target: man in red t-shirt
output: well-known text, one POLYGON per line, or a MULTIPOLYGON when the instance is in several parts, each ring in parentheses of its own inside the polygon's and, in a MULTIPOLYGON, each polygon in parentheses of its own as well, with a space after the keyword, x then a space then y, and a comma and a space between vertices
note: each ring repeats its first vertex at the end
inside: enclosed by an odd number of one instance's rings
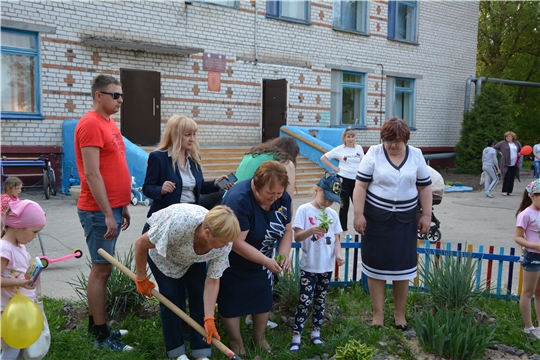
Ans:
POLYGON ((95 335, 94 347, 102 347, 111 349, 116 352, 133 350, 118 339, 125 334, 127 330, 110 330, 106 324, 106 302, 107 282, 113 266, 96 252, 100 247, 114 256, 116 241, 121 230, 127 229, 130 224, 130 215, 127 207, 131 199, 131 184, 122 136, 111 115, 119 111, 124 97, 121 84, 115 77, 107 75, 98 75, 92 82, 91 87, 93 102, 92 108, 80 119, 75 130, 74 143, 78 173, 81 180, 81 191, 77 205, 79 218, 83 227, 92 263, 87 285, 87 293, 89 313, 89 333, 95 335))

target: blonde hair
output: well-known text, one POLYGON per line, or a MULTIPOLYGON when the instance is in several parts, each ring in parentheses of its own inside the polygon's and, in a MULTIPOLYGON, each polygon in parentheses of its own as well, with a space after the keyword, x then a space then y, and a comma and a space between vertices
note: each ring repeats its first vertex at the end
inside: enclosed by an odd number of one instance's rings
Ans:
POLYGON ((232 209, 224 205, 220 205, 211 209, 206 215, 202 224, 204 229, 210 230, 214 237, 225 237, 229 243, 233 241, 240 235, 240 226, 237 218, 232 209))
POLYGON ((505 132, 504 136, 505 140, 508 135, 512 136, 512 141, 515 141, 516 139, 516 134, 513 132, 511 131, 507 131, 509 132, 505 132))
MULTIPOLYGON (((198 128, 197 123, 192 119, 182 115, 173 115, 167 122, 164 134, 158 147, 158 151, 167 151, 171 148, 173 166, 177 161, 182 150, 181 147, 182 139, 184 132, 196 132, 198 128)), ((197 168, 201 169, 201 164, 198 152, 199 152, 199 145, 196 137, 195 136, 192 148, 188 151, 186 151, 191 157, 197 168)))
POLYGON ((11 190, 19 186, 20 184, 22 187, 23 183, 22 180, 19 178, 15 176, 10 176, 4 181, 3 186, 3 193, 6 193, 11 190))
POLYGON ((345 138, 348 134, 352 134, 356 139, 356 132, 350 126, 343 131, 341 138, 344 146, 345 144, 346 146, 345 142, 345 138))

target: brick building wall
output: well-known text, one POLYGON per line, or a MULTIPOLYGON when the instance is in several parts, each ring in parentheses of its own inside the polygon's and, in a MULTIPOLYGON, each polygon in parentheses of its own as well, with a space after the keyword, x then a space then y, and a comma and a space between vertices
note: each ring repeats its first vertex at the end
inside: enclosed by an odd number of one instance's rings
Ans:
POLYGON ((385 118, 387 76, 381 73, 381 63, 387 73, 415 74, 415 130, 411 135, 411 145, 438 148, 453 147, 459 138, 466 78, 475 74, 478 12, 478 3, 474 1, 419 2, 418 45, 387 40, 388 1, 374 0, 369 2, 369 36, 332 30, 332 2, 311 1, 310 6, 310 25, 266 18, 266 4, 262 1, 239 1, 238 10, 195 1, 188 5, 181 1, 114 1, 20 1, 8 0, 1 3, 2 18, 18 24, 45 25, 56 31, 40 35, 42 114, 46 120, 2 120, 2 146, 30 146, 39 145, 58 146, 62 144, 61 124, 64 119, 79 119, 91 107, 90 80, 101 73, 119 76, 120 68, 160 71, 161 75, 161 108, 162 130, 167 119, 174 114, 185 114, 199 123, 198 139, 202 145, 253 145, 261 140, 261 87, 263 79, 288 79, 288 125, 303 126, 329 126, 331 117, 331 71, 333 65, 371 70, 366 74, 366 130, 358 130, 358 142, 365 146, 378 143, 381 118, 385 118), (202 52, 185 56, 140 51, 120 50, 116 48, 83 44, 82 39, 89 36, 148 42, 199 48, 209 53, 222 54, 227 57, 226 72, 221 74, 221 92, 207 90, 207 72, 203 71, 202 52))

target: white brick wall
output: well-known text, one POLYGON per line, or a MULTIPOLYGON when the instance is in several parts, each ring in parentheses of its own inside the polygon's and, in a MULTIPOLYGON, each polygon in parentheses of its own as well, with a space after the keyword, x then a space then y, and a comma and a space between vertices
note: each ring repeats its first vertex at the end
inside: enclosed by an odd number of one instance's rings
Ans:
MULTIPOLYGON (((372 69, 373 73, 366 74, 367 107, 366 124, 370 129, 358 132, 360 145, 378 144, 380 120, 376 125, 374 118, 379 118, 380 86, 386 91, 386 78, 380 81, 380 62, 386 71, 417 74, 423 77, 416 81, 415 104, 416 131, 411 134, 411 144, 419 146, 454 146, 458 139, 462 117, 465 82, 468 76, 475 75, 477 35, 478 3, 474 1, 419 2, 419 46, 387 40, 387 1, 375 0, 370 2, 369 37, 331 30, 332 16, 331 2, 312 2, 310 8, 311 26, 265 18, 265 1, 256 1, 258 65, 253 63, 255 54, 254 35, 255 21, 254 8, 250 1, 240 1, 239 10, 193 1, 193 5, 186 5, 181 1, 115 1, 113 7, 110 1, 7 1, 1 3, 1 18, 28 23, 56 27, 56 34, 42 34, 41 58, 42 113, 45 121, 2 120, 2 145, 58 145, 62 144, 61 127, 63 119, 79 119, 91 106, 89 83, 101 71, 119 73, 119 68, 133 68, 160 71, 162 78, 162 91, 164 98, 181 98, 189 101, 162 100, 161 114, 163 123, 173 114, 181 113, 191 117, 195 105, 200 113, 194 118, 200 125, 198 137, 201 144, 245 145, 259 143, 261 131, 261 80, 286 78, 289 85, 288 125, 325 126, 330 125, 330 69, 324 66, 328 63, 372 69), (206 52, 225 54, 234 72, 231 77, 222 72, 221 92, 207 91, 207 73, 202 70, 201 54, 186 56, 145 53, 81 45, 81 39, 86 36, 102 36, 203 48, 206 52), (71 113, 65 106, 68 100, 76 107, 71 113), (75 82, 70 88, 65 81, 69 74, 75 82), (200 69, 196 75, 191 67, 197 62, 200 69), (192 89, 197 84, 200 93, 195 97, 192 89), (225 92, 229 87, 234 92, 230 99, 225 92), (102 59, 94 65, 94 52, 102 59), (229 119, 226 114, 229 107, 234 115, 229 119), (68 50, 72 50, 73 57, 67 58, 68 50), (298 116, 301 111, 304 119, 300 122, 298 116), (215 125, 221 122, 238 125, 215 125), (189 100, 205 100, 209 102, 193 102, 189 100), (184 80, 173 77, 197 78, 184 80)), ((386 97, 380 105, 385 110, 386 97)))

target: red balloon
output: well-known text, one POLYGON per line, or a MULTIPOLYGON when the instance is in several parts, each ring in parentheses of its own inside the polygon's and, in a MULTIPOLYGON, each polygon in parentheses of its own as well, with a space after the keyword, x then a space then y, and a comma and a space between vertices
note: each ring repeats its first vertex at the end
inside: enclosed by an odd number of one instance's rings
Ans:
POLYGON ((523 146, 520 153, 525 156, 530 155, 532 152, 532 147, 528 145, 524 146, 523 146))

